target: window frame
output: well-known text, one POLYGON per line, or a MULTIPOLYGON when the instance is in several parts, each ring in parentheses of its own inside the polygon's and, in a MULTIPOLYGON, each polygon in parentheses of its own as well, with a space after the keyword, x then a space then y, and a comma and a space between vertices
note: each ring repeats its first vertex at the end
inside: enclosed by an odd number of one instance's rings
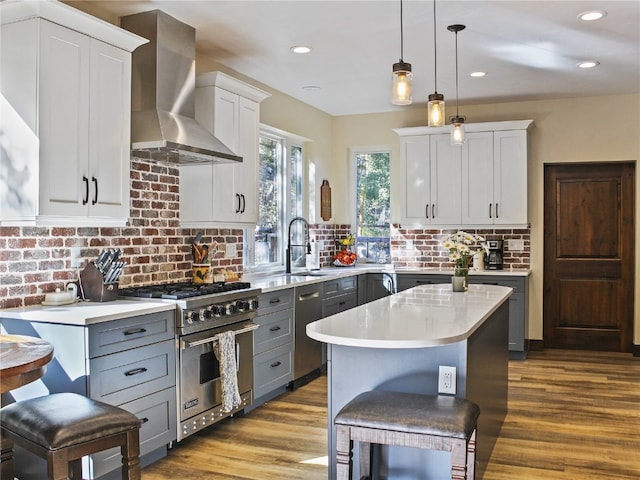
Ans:
MULTIPOLYGON (((305 194, 304 190, 305 168, 305 148, 306 138, 261 123, 259 129, 259 137, 266 137, 280 142, 281 149, 278 170, 279 174, 278 183, 278 225, 277 236, 281 239, 277 255, 277 261, 260 265, 255 265, 255 227, 243 228, 243 271, 250 273, 270 273, 285 269, 285 253, 287 238, 288 225, 292 217, 291 211, 293 207, 289 194, 289 188, 292 182, 291 151, 292 147, 298 147, 301 153, 299 158, 297 187, 299 196, 297 202, 296 211, 293 215, 302 215, 304 211, 305 194)), ((258 172, 256 176, 258 189, 260 184, 259 174, 260 160, 259 154, 256 168, 258 172)))
MULTIPOLYGON (((357 163, 356 158, 358 154, 362 154, 385 153, 389 155, 389 172, 390 180, 389 185, 390 195, 389 200, 390 204, 389 216, 390 214, 389 228, 392 225, 391 218, 393 198, 392 191, 392 175, 393 149, 391 145, 369 145, 365 146, 349 147, 349 204, 351 220, 351 225, 352 231, 357 240, 357 204, 357 163)), ((390 255, 386 263, 392 262, 390 255)))

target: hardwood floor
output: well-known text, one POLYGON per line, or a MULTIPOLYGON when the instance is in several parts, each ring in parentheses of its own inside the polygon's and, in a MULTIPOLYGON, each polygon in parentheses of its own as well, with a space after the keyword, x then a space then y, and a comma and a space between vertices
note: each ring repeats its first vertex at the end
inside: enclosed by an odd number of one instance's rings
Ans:
MULTIPOLYGON (((636 480, 640 478, 640 359, 629 354, 555 350, 531 352, 527 360, 509 362, 509 411, 483 480, 559 480, 636 480)), ((142 480, 218 480, 327 480, 326 466, 301 462, 326 456, 326 378, 322 377, 293 392, 289 392, 242 417, 227 420, 178 444, 167 457, 143 469, 142 480)))

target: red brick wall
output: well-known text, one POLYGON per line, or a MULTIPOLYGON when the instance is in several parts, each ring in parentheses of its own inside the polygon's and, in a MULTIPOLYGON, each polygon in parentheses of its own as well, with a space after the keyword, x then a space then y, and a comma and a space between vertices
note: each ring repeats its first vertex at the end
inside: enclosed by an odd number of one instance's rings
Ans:
MULTIPOLYGON (((121 228, 83 227, 0 227, 0 309, 41 303, 46 293, 77 279, 78 273, 71 265, 71 247, 79 247, 85 263, 96 258, 102 248, 119 248, 123 250, 122 259, 128 264, 120 278, 119 286, 140 285, 158 282, 191 280, 191 243, 198 230, 179 228, 179 167, 131 159, 131 213, 127 226, 121 228)), ((210 256, 214 270, 223 269, 242 271, 242 229, 204 229, 202 243, 218 242, 219 246, 210 256), (231 259, 223 258, 226 243, 236 243, 237 257, 231 259)))
MULTIPOLYGON (((43 300, 44 294, 55 290, 78 278, 78 271, 71 267, 71 247, 79 247, 85 264, 95 258, 103 248, 119 248, 123 250, 122 259, 128 264, 120 278, 120 287, 171 281, 191 280, 191 243, 198 230, 179 228, 179 167, 136 159, 131 160, 131 204, 130 219, 125 227, 0 227, 0 308, 37 304, 43 300)), ((391 228, 391 255, 393 263, 402 267, 451 267, 447 254, 440 246, 442 236, 455 230, 391 228), (407 239, 413 243, 412 248, 406 249, 407 239)), ((218 243, 218 248, 209 253, 214 271, 225 270, 242 271, 242 229, 203 229, 202 243, 211 244, 218 243), (225 244, 236 243, 237 256, 231 259, 225 257, 225 244)), ((530 268, 530 230, 503 230, 483 229, 467 231, 479 234, 489 239, 524 239, 525 249, 522 253, 505 251, 505 268, 530 268)), ((337 252, 336 239, 345 238, 351 231, 351 225, 318 224, 311 226, 311 238, 323 242, 320 264, 324 267, 332 265, 332 256, 337 252)))
MULTIPOLYGON (((399 267, 430 268, 453 268, 453 263, 449 259, 448 252, 440 245, 446 235, 456 232, 458 229, 408 229, 391 226, 391 250, 392 262, 399 267), (412 246, 407 249, 407 241, 412 246)), ((482 236, 487 240, 505 240, 504 251, 504 269, 530 269, 530 228, 526 229, 503 230, 497 229, 464 229, 464 231, 482 236), (511 239, 524 241, 524 251, 509 251, 506 240, 511 239)))

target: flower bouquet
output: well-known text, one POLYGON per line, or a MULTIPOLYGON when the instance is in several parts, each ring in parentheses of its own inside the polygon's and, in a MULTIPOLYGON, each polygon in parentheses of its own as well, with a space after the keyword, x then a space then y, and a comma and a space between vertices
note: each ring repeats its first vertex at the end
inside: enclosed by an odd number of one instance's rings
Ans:
POLYGON ((468 275, 470 262, 474 254, 486 248, 484 243, 485 239, 478 235, 472 234, 462 231, 455 232, 457 233, 447 235, 442 242, 442 246, 449 251, 450 260, 455 263, 454 272, 454 277, 464 277, 464 290, 468 290, 468 275))

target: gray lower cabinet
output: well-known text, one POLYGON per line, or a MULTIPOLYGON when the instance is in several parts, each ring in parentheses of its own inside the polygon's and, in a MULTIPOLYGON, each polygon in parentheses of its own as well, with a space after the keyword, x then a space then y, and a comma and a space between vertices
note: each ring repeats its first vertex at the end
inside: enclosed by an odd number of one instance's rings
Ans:
POLYGON ((322 317, 326 317, 358 306, 358 276, 342 277, 323 282, 322 317))
POLYGON ((400 292, 416 286, 443 283, 451 283, 451 275, 427 274, 417 274, 397 273, 397 290, 400 292))
POLYGON ((510 358, 517 359, 525 359, 529 348, 529 342, 526 337, 528 332, 528 277, 524 276, 488 275, 472 275, 468 278, 470 283, 474 283, 505 286, 513 289, 513 293, 509 300, 509 352, 510 358))
POLYGON ((254 379, 253 390, 254 400, 252 409, 285 390, 287 384, 293 380, 293 367, 294 363, 293 352, 294 304, 294 293, 293 288, 260 294, 258 315, 253 321, 261 326, 254 333, 253 342, 254 357, 253 362, 254 379))
MULTIPOLYGON (((120 407, 135 414, 141 420, 140 439, 141 465, 146 465, 166 455, 168 445, 176 440, 176 415, 175 310, 171 310, 98 323, 87 326, 54 324, 8 319, 3 319, 2 325, 9 333, 38 336, 52 343, 54 347, 54 356, 41 380, 49 392, 73 392, 120 407)), ((83 478, 106 480, 119 479, 121 474, 121 459, 119 447, 89 456, 83 464, 83 478)), ((16 460, 26 464, 15 467, 21 473, 20 480, 39 480, 46 477, 46 465, 27 453, 16 452, 16 460), (22 475, 23 467, 26 473, 22 475)))

